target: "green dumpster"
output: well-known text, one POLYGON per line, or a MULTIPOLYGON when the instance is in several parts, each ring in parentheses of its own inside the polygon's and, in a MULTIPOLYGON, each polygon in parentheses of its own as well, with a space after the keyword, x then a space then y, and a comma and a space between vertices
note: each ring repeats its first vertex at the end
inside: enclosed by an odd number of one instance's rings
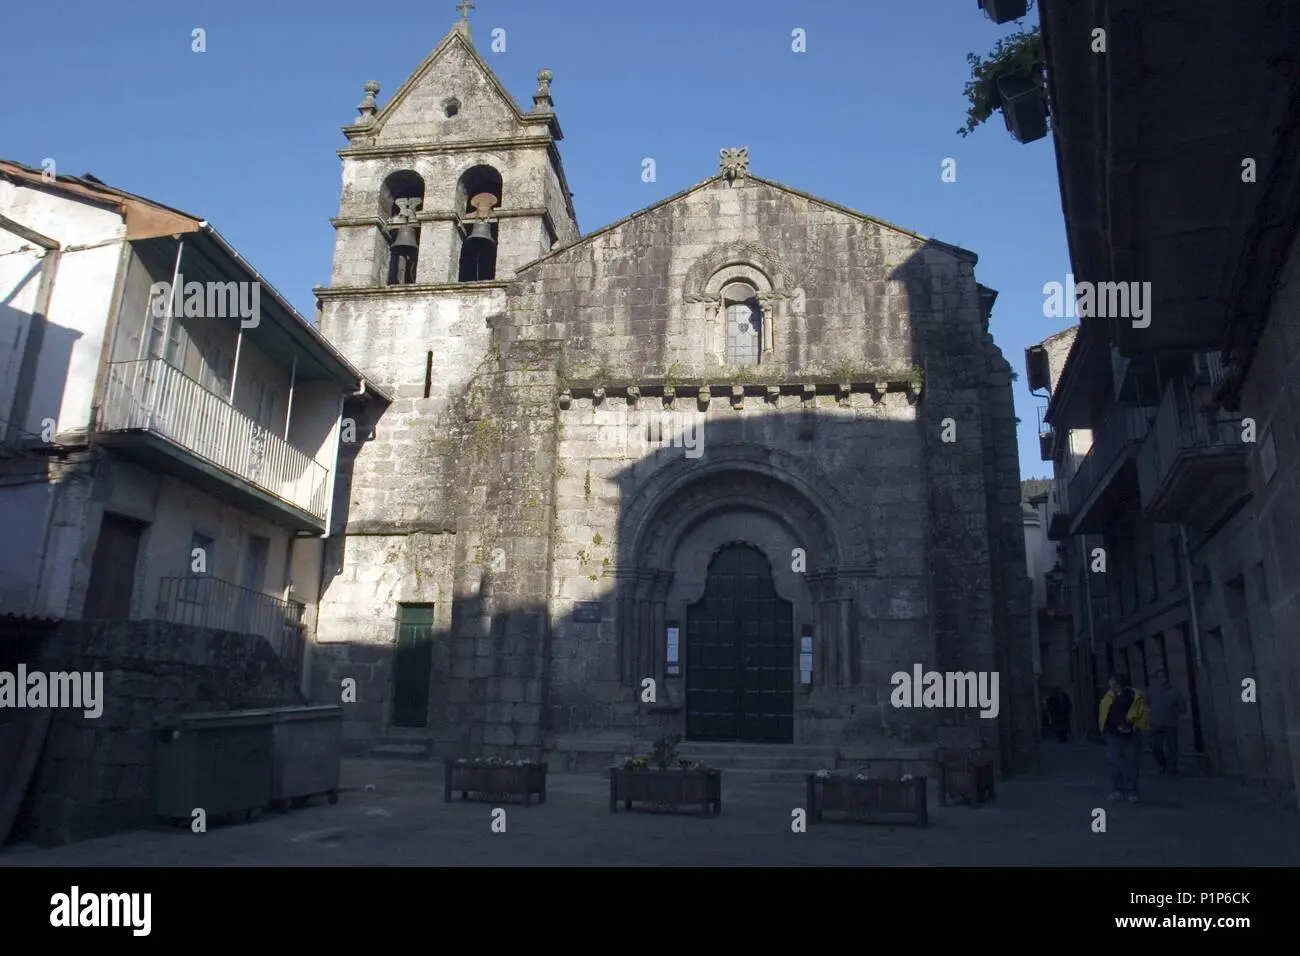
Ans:
POLYGON ((155 720, 155 816, 176 823, 191 823, 195 810, 202 809, 207 821, 241 816, 253 820, 271 801, 274 714, 270 709, 171 716, 155 720))
POLYGON ((331 804, 337 802, 340 775, 343 709, 340 705, 313 705, 274 708, 272 804, 282 813, 292 804, 304 805, 312 796, 325 795, 331 804))

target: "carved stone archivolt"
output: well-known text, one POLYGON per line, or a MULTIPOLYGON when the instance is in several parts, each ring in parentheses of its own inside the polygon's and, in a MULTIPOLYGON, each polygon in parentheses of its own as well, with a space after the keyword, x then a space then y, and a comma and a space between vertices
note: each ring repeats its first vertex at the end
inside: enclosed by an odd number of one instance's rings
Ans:
POLYGON ((723 284, 737 277, 748 277, 754 280, 759 294, 776 300, 790 297, 795 285, 792 275, 773 251, 757 243, 745 241, 720 244, 699 258, 688 270, 684 283, 684 301, 689 302, 717 302, 723 284), (733 275, 724 271, 735 266, 748 267, 749 273, 742 271, 733 275))
POLYGON ((660 681, 666 677, 666 631, 669 620, 678 622, 685 642, 685 616, 704 591, 709 561, 718 549, 732 543, 750 544, 767 555, 779 596, 795 605, 795 628, 812 627, 818 684, 843 687, 856 682, 858 671, 852 579, 875 574, 870 562, 848 564, 835 515, 849 513, 849 507, 822 478, 810 474, 799 458, 764 447, 711 444, 707 462, 683 459, 666 466, 629 498, 620 525, 620 555, 616 575, 620 672, 625 685, 636 686, 648 676, 660 681))

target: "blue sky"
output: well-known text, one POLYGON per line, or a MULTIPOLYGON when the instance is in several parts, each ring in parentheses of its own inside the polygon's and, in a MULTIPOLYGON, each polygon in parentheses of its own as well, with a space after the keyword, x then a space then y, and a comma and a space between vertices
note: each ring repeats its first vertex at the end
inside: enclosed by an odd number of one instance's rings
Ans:
MULTIPOLYGON (((714 174, 720 147, 749 145, 752 172, 978 253, 977 278, 1001 293, 991 321, 994 335, 1016 371, 1022 477, 1050 475, 1037 453, 1037 400, 1024 386, 1023 349, 1069 324, 1043 317, 1043 284, 1065 279, 1069 266, 1051 138, 1023 146, 1010 138, 999 115, 964 140, 954 132, 964 123, 968 52, 986 53, 1016 26, 994 26, 971 0, 547 0, 480 0, 471 16, 476 44, 516 100, 529 107, 539 67, 553 69, 555 106, 566 136, 560 147, 583 232, 589 232, 714 174), (642 159, 656 159, 657 181, 642 182, 642 159), (956 159, 957 182, 941 181, 943 159, 956 159), (506 51, 491 53, 491 32, 505 29, 506 51), (806 31, 806 53, 791 51, 795 28, 806 31)), ((7 93, 0 156, 36 166, 53 157, 60 173, 93 173, 105 182, 209 219, 305 316, 315 315, 311 287, 328 283, 341 176, 342 126, 353 121, 367 79, 381 82, 383 104, 459 18, 454 0, 389 0, 383 4, 336 0, 51 0, 8 4, 0 14, 0 33, 9 38, 0 72, 7 93), (206 30, 206 53, 191 52, 191 30, 206 30)))

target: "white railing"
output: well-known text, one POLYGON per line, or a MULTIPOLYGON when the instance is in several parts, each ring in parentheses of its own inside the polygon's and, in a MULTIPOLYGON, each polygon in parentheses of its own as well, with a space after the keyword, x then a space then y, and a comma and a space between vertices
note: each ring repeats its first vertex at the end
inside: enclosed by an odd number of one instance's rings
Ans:
POLYGON ((230 403, 160 359, 109 364, 103 403, 95 425, 100 432, 147 431, 159 436, 321 520, 326 519, 329 469, 234 408, 230 403))

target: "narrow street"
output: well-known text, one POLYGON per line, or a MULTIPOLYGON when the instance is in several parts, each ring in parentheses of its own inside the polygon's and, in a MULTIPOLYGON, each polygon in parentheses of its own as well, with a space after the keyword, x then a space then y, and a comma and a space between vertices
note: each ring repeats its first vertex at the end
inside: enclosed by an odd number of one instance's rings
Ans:
POLYGON ((929 829, 821 823, 800 834, 791 831, 791 811, 804 805, 799 784, 738 786, 724 775, 724 813, 715 819, 640 812, 609 813, 607 781, 598 776, 557 775, 550 778, 546 805, 506 808, 506 832, 492 832, 492 804, 443 802, 441 764, 393 760, 346 760, 344 766, 346 791, 336 806, 321 805, 198 834, 182 830, 149 830, 57 848, 16 847, 0 855, 0 866, 314 866, 387 865, 437 866, 584 865, 647 866, 771 865, 818 866, 1294 866, 1300 864, 1300 827, 1296 817, 1222 778, 1191 777, 1166 782, 1144 765, 1143 803, 1108 805, 1103 751, 1099 746, 1043 744, 1043 777, 1000 782, 996 801, 981 808, 937 807, 932 786, 929 829), (1091 827, 1095 807, 1107 809, 1106 833, 1094 833, 1091 827))

